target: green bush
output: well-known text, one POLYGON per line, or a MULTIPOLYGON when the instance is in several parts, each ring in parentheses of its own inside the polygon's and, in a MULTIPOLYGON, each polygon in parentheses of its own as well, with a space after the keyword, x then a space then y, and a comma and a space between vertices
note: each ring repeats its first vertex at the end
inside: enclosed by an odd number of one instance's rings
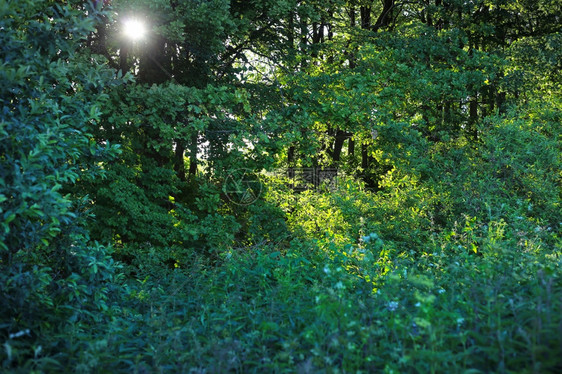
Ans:
POLYGON ((99 105, 104 101, 103 86, 117 83, 113 72, 78 53, 87 36, 93 29, 98 12, 88 7, 88 16, 80 1, 57 5, 50 1, 5 2, 0 8, 0 43, 3 57, 0 69, 0 186, 0 264, 0 337, 3 347, 0 364, 3 369, 22 365, 28 370, 41 365, 51 363, 56 366, 56 359, 52 355, 58 351, 55 331, 59 331, 68 323, 83 325, 104 317, 99 313, 108 309, 109 295, 115 275, 115 266, 108 249, 90 241, 84 225, 88 203, 63 192, 65 187, 85 178, 101 178, 101 171, 97 169, 96 163, 116 153, 117 148, 109 144, 96 144, 88 133, 89 124, 97 119, 99 105))

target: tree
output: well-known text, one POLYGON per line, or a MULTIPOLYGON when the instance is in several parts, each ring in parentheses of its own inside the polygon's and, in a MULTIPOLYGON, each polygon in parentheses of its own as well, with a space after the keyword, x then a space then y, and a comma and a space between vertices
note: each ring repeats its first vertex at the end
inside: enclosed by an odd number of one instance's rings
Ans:
POLYGON ((286 42, 277 40, 279 26, 284 22, 294 2, 257 1, 253 3, 214 0, 209 2, 187 2, 179 3, 134 1, 114 4, 120 15, 151 14, 145 21, 151 25, 150 35, 131 49, 130 41, 111 37, 118 33, 118 24, 109 22, 98 25, 98 33, 91 38, 91 48, 104 54, 118 67, 135 69, 135 83, 112 92, 111 104, 105 108, 100 126, 93 127, 92 131, 98 142, 108 140, 124 144, 121 159, 103 165, 108 174, 108 183, 84 183, 81 188, 95 199, 98 222, 93 228, 97 238, 109 241, 116 238, 119 242, 154 243, 162 245, 192 242, 198 235, 177 235, 172 232, 180 220, 189 232, 197 231, 192 224, 191 213, 182 218, 177 216, 182 209, 198 213, 200 221, 208 212, 199 208, 195 198, 201 179, 195 176, 197 172, 204 171, 205 178, 213 184, 237 167, 250 167, 274 160, 269 146, 247 147, 251 143, 257 145, 264 139, 276 136, 275 121, 269 126, 258 113, 279 104, 278 90, 267 91, 272 84, 258 83, 249 76, 254 74, 247 52, 257 56, 267 51, 286 48, 286 42), (249 103, 253 99, 253 114, 249 103))
POLYGON ((147 40, 132 47, 131 42, 118 38, 118 22, 102 22, 91 39, 91 48, 105 55, 117 67, 135 72, 135 83, 113 93, 112 103, 105 108, 101 126, 91 129, 98 142, 107 140, 124 144, 122 159, 104 165, 112 181, 107 188, 94 183, 83 188, 95 198, 99 218, 95 233, 107 240, 118 238, 124 242, 184 243, 168 230, 180 221, 191 222, 177 217, 179 205, 201 218, 207 214, 196 205, 200 184, 214 185, 216 193, 228 171, 239 167, 262 168, 306 166, 336 166, 363 177, 369 187, 377 188, 380 177, 392 168, 391 154, 400 154, 407 143, 419 138, 437 143, 443 139, 467 137, 476 144, 479 138, 478 125, 482 118, 517 101, 521 88, 508 70, 506 57, 521 28, 538 37, 555 30, 557 4, 545 1, 536 6, 530 2, 482 1, 318 1, 274 0, 185 2, 132 0, 113 3, 121 17, 136 15, 150 24, 151 32, 147 40), (545 22, 536 28, 536 16, 545 22))

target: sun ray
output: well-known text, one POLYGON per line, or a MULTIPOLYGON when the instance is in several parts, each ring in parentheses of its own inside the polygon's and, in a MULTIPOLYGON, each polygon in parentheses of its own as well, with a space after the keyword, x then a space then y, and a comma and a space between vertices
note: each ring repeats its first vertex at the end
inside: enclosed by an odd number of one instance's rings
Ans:
POLYGON ((125 35, 130 39, 135 40, 139 40, 143 38, 146 34, 147 30, 145 24, 141 20, 137 19, 127 19, 124 23, 124 28, 123 30, 125 35))

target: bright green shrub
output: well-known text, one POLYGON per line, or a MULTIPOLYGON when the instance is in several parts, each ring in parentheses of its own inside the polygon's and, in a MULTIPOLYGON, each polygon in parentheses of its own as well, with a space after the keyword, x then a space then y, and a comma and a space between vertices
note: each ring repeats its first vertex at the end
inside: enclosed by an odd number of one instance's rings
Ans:
POLYGON ((401 250, 414 249, 423 243, 433 229, 432 215, 439 197, 425 186, 412 177, 394 170, 386 174, 381 184, 385 189, 375 193, 364 190, 363 183, 352 178, 340 177, 336 190, 318 193, 311 191, 297 195, 291 204, 292 210, 288 217, 288 227, 301 238, 314 238, 324 243, 332 243, 342 248, 346 245, 357 245, 361 237, 374 232, 401 250))

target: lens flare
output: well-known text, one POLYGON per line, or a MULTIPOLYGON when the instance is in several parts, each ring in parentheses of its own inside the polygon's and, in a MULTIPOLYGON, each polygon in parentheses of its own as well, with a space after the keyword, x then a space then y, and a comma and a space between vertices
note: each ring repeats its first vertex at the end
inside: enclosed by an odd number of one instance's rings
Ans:
POLYGON ((129 19, 124 21, 124 34, 130 39, 135 40, 139 40, 144 37, 146 33, 146 29, 145 24, 141 21, 137 19, 129 19))

